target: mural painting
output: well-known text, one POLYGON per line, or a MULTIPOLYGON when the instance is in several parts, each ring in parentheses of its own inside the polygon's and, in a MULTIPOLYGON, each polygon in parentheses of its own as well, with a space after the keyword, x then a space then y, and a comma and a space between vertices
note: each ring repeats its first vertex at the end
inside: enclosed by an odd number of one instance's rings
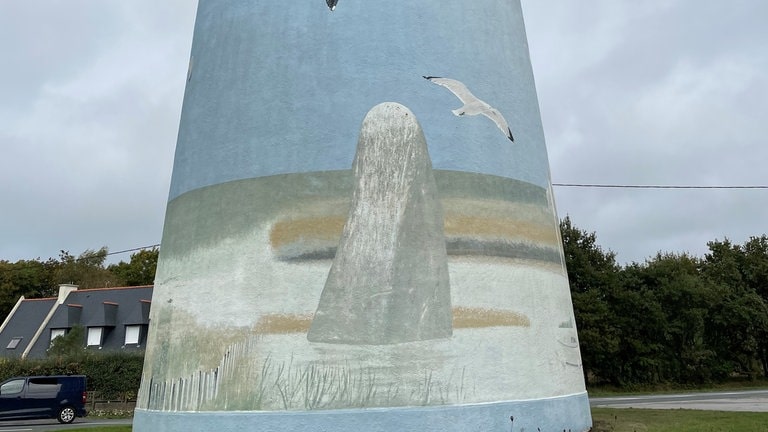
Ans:
POLYGON ((186 414, 201 426, 247 424, 257 418, 263 430, 293 430, 306 422, 339 430, 405 430, 429 424, 426 430, 509 430, 510 426, 587 429, 590 422, 576 332, 520 8, 517 2, 482 0, 470 11, 437 1, 372 3, 326 1, 327 6, 312 7, 309 1, 255 5, 246 1, 200 1, 189 73, 153 299, 151 330, 135 427, 140 430, 185 430, 186 414), (466 42, 463 34, 449 33, 458 26, 498 28, 494 37, 466 42), (510 44, 503 57, 492 51, 500 41, 510 44), (434 409, 456 409, 448 418, 434 409), (452 78, 427 75, 439 71, 452 78))

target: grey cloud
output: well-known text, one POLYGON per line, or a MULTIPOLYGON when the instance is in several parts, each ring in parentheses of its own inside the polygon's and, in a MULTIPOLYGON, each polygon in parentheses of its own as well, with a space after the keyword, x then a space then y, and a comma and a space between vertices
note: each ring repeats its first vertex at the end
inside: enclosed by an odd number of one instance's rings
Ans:
MULTIPOLYGON (((687 0, 664 2, 618 2, 610 7, 605 1, 569 2, 532 2, 523 2, 554 181, 627 184, 682 184, 705 185, 768 184, 762 166, 768 154, 763 138, 768 132, 764 119, 768 111, 768 80, 764 72, 768 65, 766 21, 768 10, 766 2, 704 3, 687 0)), ((705 253, 707 241, 729 237, 738 242, 765 232, 766 191, 651 191, 557 188, 558 212, 571 215, 576 225, 597 233, 600 243, 617 252, 620 262, 641 261, 659 251, 705 253)))
POLYGON ((4 211, 0 213, 0 259, 49 258, 63 248, 75 254, 106 245, 115 250, 159 243, 167 194, 196 3, 177 0, 160 2, 103 0, 99 1, 38 2, 0 2, 0 46, 11 67, 3 68, 0 89, 4 96, 0 104, 0 142, 5 152, 0 164, 0 175, 4 211))

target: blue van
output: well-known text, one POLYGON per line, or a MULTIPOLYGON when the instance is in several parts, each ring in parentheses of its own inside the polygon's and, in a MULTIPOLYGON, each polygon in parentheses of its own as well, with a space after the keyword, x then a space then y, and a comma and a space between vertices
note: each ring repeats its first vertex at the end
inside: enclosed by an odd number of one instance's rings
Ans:
POLYGON ((63 375, 59 376, 42 376, 14 377, 0 383, 0 420, 56 418, 60 423, 72 423, 76 417, 83 417, 87 415, 85 407, 87 401, 86 384, 86 377, 82 375, 63 375))

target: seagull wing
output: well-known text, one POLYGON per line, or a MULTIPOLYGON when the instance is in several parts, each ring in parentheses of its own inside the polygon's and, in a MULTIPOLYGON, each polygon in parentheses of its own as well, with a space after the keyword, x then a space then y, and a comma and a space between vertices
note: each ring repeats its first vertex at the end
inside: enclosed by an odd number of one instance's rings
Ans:
POLYGON ((490 108, 482 112, 482 114, 492 120, 498 127, 507 137, 511 141, 515 142, 507 122, 501 113, 497 110, 493 108, 490 108))
POLYGON ((424 78, 436 84, 444 87, 451 91, 459 100, 466 104, 474 102, 481 101, 476 97, 475 97, 463 83, 454 79, 439 77, 429 77, 425 76, 424 78))
MULTIPOLYGON (((510 141, 514 141, 511 130, 502 114, 497 110, 485 102, 473 95, 463 83, 457 80, 441 77, 423 76, 423 78, 448 89, 465 104, 460 110, 465 110, 468 115, 482 114, 492 120, 510 141)), ((454 114, 461 115, 465 113, 457 114, 455 109, 454 114)))

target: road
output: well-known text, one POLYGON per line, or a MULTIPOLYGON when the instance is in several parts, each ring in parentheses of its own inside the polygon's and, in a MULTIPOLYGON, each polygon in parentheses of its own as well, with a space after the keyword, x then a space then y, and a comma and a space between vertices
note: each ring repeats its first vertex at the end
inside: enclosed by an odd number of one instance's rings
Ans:
POLYGON ((688 409, 734 411, 768 412, 768 390, 751 390, 749 391, 714 392, 674 394, 634 396, 612 397, 602 397, 590 398, 590 405, 594 407, 629 408, 668 409, 688 409))
POLYGON ((98 419, 85 417, 87 418, 78 418, 71 424, 59 424, 55 419, 43 420, 24 420, 6 421, 0 422, 0 432, 32 432, 55 431, 65 431, 71 429, 85 428, 109 425, 130 425, 133 419, 98 419))

